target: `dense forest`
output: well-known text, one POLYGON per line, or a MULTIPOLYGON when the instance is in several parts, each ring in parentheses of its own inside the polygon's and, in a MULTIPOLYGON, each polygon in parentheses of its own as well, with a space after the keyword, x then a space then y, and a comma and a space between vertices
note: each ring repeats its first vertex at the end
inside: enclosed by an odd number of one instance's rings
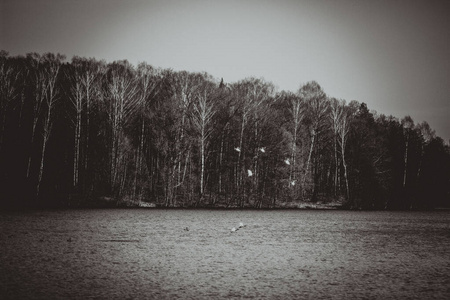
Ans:
POLYGON ((262 79, 247 78, 235 83, 224 83, 205 73, 176 72, 169 69, 159 69, 142 62, 136 68, 125 60, 108 63, 90 58, 73 57, 69 63, 63 55, 33 53, 13 57, 3 50, 0 54, 0 200, 2 206, 103 206, 226 207, 252 207, 256 208, 295 207, 298 203, 337 202, 347 209, 427 209, 450 206, 450 148, 425 122, 417 124, 408 116, 400 119, 371 112, 365 103, 336 99, 327 95, 318 83, 313 81, 304 84, 295 92, 277 91, 273 84, 262 79))

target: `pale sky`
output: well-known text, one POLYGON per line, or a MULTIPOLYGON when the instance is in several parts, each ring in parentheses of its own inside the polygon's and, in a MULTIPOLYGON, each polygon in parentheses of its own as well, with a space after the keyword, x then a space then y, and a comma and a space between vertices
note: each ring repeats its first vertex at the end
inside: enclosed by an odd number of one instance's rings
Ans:
POLYGON ((313 0, 307 1, 229 0, 161 0, 0 0, 0 49, 9 51, 11 55, 23 55, 29 52, 49 52, 65 54, 69 60, 75 55, 112 61, 126 59, 135 65, 143 60, 156 67, 171 68, 175 70, 204 71, 229 83, 251 76, 271 81, 281 90, 295 91, 307 81, 316 80, 329 96, 367 103, 370 109, 400 118, 410 114, 416 123, 426 120, 444 140, 449 141, 450 135, 450 0, 313 0))

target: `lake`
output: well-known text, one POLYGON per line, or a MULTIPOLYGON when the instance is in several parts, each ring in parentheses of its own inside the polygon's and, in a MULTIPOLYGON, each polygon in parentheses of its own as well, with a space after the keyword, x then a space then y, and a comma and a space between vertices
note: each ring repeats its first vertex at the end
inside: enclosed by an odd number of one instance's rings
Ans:
POLYGON ((378 212, 291 210, 279 211, 225 210, 99 209, 95 210, 51 210, 20 212, 0 212, 0 299, 13 299, 221 299, 246 298, 269 299, 450 299, 450 212, 378 212), (233 233, 230 229, 237 226, 242 221, 246 226, 233 233))

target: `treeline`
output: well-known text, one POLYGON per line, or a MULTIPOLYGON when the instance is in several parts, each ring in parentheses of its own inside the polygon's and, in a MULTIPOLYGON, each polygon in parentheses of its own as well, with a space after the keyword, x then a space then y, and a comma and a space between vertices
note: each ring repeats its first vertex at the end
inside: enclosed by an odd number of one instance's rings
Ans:
POLYGON ((157 69, 143 62, 136 67, 125 61, 108 62, 76 57, 67 63, 62 55, 34 53, 13 57, 3 50, 0 55, 0 190, 1 204, 9 206, 35 205, 94 206, 104 202, 116 205, 151 203, 160 206, 262 207, 293 206, 302 201, 318 202, 339 201, 347 208, 378 209, 425 209, 449 205, 450 161, 449 147, 434 132, 426 122, 415 124, 409 116, 400 119, 371 112, 364 103, 348 102, 327 96, 318 83, 313 81, 305 84, 295 93, 276 90, 272 83, 259 79, 249 78, 230 84, 219 82, 206 73, 177 72, 165 69, 157 69))

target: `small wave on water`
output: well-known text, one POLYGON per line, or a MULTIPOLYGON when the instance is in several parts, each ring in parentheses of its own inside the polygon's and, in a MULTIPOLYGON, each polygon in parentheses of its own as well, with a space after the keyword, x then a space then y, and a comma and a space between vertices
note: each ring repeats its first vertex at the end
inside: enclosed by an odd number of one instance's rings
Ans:
POLYGON ((92 298, 109 299, 133 298, 138 299, 212 299, 235 298, 298 299, 302 298, 323 299, 399 299, 450 299, 450 262, 448 254, 450 247, 450 212, 409 213, 395 212, 297 211, 221 211, 199 210, 85 210, 0 213, 0 299, 92 298), (240 228, 232 234, 231 227, 240 228))

